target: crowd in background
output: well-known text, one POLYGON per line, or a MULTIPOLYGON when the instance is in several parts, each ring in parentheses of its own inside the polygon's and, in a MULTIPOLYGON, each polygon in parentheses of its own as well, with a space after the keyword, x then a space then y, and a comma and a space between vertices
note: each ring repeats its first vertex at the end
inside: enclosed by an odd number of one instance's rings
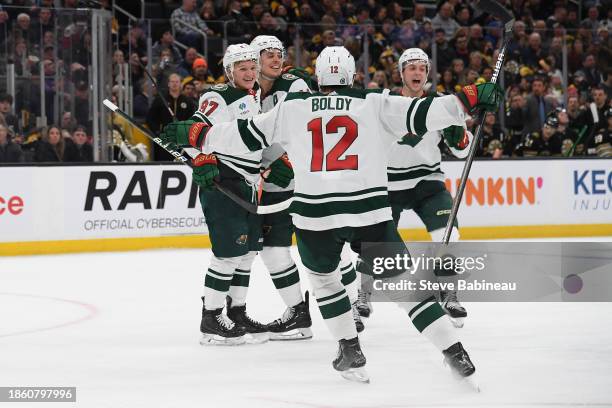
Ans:
MULTIPOLYGON (((133 114, 155 132, 174 119, 157 92, 163 93, 177 119, 188 119, 196 108, 199 94, 214 84, 226 81, 219 63, 223 52, 204 49, 203 43, 225 38, 227 43, 248 42, 257 34, 276 35, 287 47, 286 66, 299 66, 312 76, 317 55, 327 45, 344 45, 355 57, 357 64, 356 87, 401 90, 402 82, 397 66, 397 60, 405 48, 420 47, 430 55, 433 65, 430 92, 453 93, 466 84, 490 80, 503 34, 501 22, 478 12, 465 0, 437 2, 383 2, 372 0, 250 0, 184 0, 177 2, 161 0, 161 6, 167 18, 150 31, 150 25, 117 22, 114 33, 113 74, 117 84, 122 64, 129 64, 133 93, 133 114), (152 87, 143 70, 149 65, 160 89, 152 87), (152 61, 148 61, 147 36, 152 38, 152 61)), ((547 156, 589 156, 612 157, 611 137, 612 49, 612 8, 604 2, 592 0, 576 3, 571 1, 507 0, 505 5, 517 16, 502 76, 507 101, 500 113, 487 115, 477 154, 482 157, 547 156), (564 46, 567 52, 567 78, 564 74, 564 46)), ((40 28, 34 33, 24 30, 19 20, 23 13, 3 16, 0 10, 0 25, 19 27, 5 32, 20 32, 20 39, 0 38, 12 45, 15 57, 22 43, 42 43, 57 47, 55 39, 40 28)), ((78 60, 87 57, 87 36, 76 28, 67 34, 80 35, 80 45, 71 47, 71 55, 60 60, 49 57, 59 54, 43 47, 41 60, 55 69, 65 60, 87 67, 78 60)), ((7 127, 18 145, 21 128, 11 116, 17 112, 23 127, 24 105, 21 101, 14 112, 1 112, 7 127)), ((41 0, 28 14, 36 27, 41 26, 46 3, 54 2, 41 0)), ((71 111, 74 124, 72 133, 78 124, 88 132, 88 118, 71 111)), ((75 85, 75 77, 83 73, 80 67, 65 67, 64 74, 75 85)), ((36 106, 26 106, 32 116, 37 115, 36 106)), ((156 151, 155 160, 170 159, 156 151)), ((121 89, 118 83, 113 89, 116 97, 121 89)), ((64 0, 68 7, 76 1, 64 0)), ((475 128, 474 120, 467 124, 475 128)))

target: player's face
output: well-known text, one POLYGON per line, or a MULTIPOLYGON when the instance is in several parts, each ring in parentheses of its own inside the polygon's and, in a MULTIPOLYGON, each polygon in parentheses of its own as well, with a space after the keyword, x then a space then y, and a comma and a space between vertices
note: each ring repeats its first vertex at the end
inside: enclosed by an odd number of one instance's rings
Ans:
POLYGON ((233 73, 234 83, 236 87, 246 90, 250 90, 254 87, 257 77, 257 65, 255 61, 240 61, 234 65, 233 73))
POLYGON ((261 52, 260 60, 261 68, 261 73, 267 77, 272 78, 276 78, 280 76, 282 72, 283 59, 282 58, 282 51, 275 49, 269 49, 261 52))
POLYGON ((403 70, 402 75, 405 85, 413 92, 418 92, 422 90, 426 82, 427 78, 427 65, 422 62, 413 62, 405 65, 403 70))

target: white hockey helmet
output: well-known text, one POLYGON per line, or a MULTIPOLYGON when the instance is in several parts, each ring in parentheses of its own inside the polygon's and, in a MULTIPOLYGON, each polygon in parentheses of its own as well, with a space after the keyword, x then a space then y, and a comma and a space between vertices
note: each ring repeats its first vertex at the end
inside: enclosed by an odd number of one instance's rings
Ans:
POLYGON ((426 64, 426 71, 428 76, 430 71, 431 66, 429 58, 427 54, 422 49, 418 48, 410 48, 405 50, 399 58, 398 67, 403 82, 403 71, 406 65, 417 62, 422 62, 426 64))
POLYGON ((259 56, 263 50, 276 49, 281 51, 283 61, 285 58, 285 49, 282 43, 278 38, 274 36, 264 35, 257 36, 251 41, 250 46, 254 48, 259 56))
POLYGON ((259 70, 259 54, 254 48, 247 44, 241 43, 243 44, 235 44, 228 46, 223 58, 223 65, 226 77, 232 86, 234 86, 233 79, 233 71, 235 63, 243 61, 255 61, 257 65, 257 69, 259 70))
POLYGON ((321 51, 316 61, 315 71, 319 87, 324 86, 352 86, 356 70, 354 58, 348 50, 342 46, 328 46, 321 51))

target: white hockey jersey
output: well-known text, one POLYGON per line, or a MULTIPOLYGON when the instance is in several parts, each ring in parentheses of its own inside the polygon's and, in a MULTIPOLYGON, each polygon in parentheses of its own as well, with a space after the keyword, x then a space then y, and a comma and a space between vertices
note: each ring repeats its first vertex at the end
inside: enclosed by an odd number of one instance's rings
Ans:
POLYGON ((325 230, 344 227, 360 227, 374 224, 392 219, 388 202, 387 171, 389 146, 407 133, 423 134, 430 130, 439 130, 451 125, 462 125, 467 115, 455 96, 419 99, 390 95, 388 90, 376 91, 343 89, 329 94, 291 93, 272 110, 248 120, 240 120, 212 127, 207 133, 202 148, 203 153, 222 152, 236 156, 265 148, 277 142, 287 151, 292 162, 295 175, 295 194, 290 209, 295 227, 308 230, 325 230))
MULTIPOLYGON (((439 147, 439 143, 443 138, 441 131, 428 131, 423 135, 421 140, 414 146, 402 144, 398 144, 391 149, 389 156, 389 161, 387 169, 388 177, 388 186, 390 191, 399 191, 414 188, 421 180, 434 180, 444 182, 445 176, 441 168, 441 152, 439 147)), ((450 151, 458 158, 465 158, 469 152, 469 146, 462 150, 456 149, 449 146, 450 151)), ((468 131, 469 144, 473 139, 473 135, 468 131)), ((444 96, 441 94, 431 95, 432 96, 444 96)))
MULTIPOLYGON (((281 100, 290 92, 312 92, 304 80, 292 74, 286 73, 275 80, 273 86, 267 94, 262 98, 262 112, 267 112, 273 109, 276 104, 281 100)), ((262 157, 262 168, 268 168, 272 162, 278 159, 281 155, 285 153, 284 149, 277 143, 263 150, 262 157)), ((288 186, 284 188, 271 183, 263 182, 263 190, 270 192, 294 191, 294 181, 292 180, 288 186)))
MULTIPOLYGON (((260 91, 259 87, 251 91, 247 91, 224 84, 219 84, 211 87, 200 96, 198 109, 191 118, 196 121, 204 122, 212 126, 220 123, 233 121, 237 119, 245 119, 253 117, 261 112, 260 103, 260 91)), ((262 153, 254 151, 247 154, 241 154, 240 157, 228 153, 214 152, 218 160, 241 175, 251 184, 256 184, 259 178, 262 153)))

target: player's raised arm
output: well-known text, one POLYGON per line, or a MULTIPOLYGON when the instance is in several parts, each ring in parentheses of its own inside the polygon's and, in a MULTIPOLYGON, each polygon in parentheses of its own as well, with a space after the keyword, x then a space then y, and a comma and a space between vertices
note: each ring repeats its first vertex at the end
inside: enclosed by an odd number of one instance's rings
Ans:
POLYGON ((421 136, 430 131, 444 129, 452 125, 463 126, 468 115, 482 109, 489 111, 496 111, 503 98, 503 92, 499 86, 490 83, 475 85, 468 85, 455 95, 448 95, 440 97, 414 98, 408 98, 386 94, 381 105, 381 115, 383 119, 383 126, 399 139, 409 133, 421 136))

